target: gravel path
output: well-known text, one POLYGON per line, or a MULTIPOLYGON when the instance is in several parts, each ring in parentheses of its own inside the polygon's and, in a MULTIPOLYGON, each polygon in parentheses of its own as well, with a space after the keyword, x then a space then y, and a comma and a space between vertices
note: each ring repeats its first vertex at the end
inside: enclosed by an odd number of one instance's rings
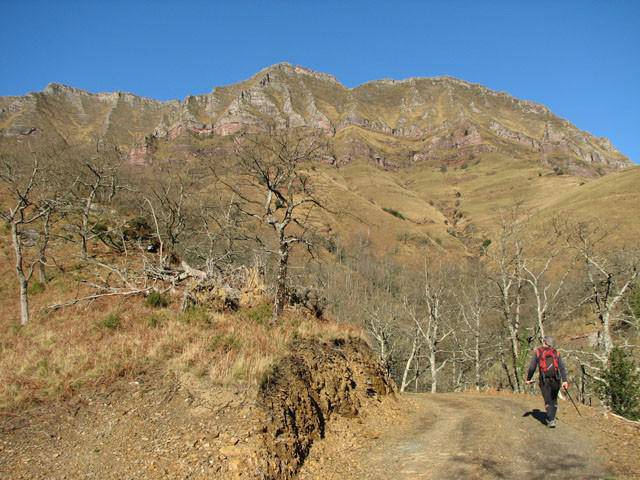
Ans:
POLYGON ((365 420, 358 438, 345 440, 351 433, 347 430, 334 432, 316 449, 301 475, 301 479, 372 479, 438 479, 599 479, 614 478, 608 467, 610 456, 593 440, 600 439, 589 428, 588 420, 578 416, 568 403, 562 402, 556 429, 549 429, 543 423, 542 400, 532 396, 508 396, 481 394, 421 394, 404 396, 398 407, 403 412, 394 420, 371 417, 365 420), (335 449, 343 453, 336 455, 335 449))
POLYGON ((555 430, 546 428, 538 419, 544 414, 530 410, 529 406, 514 399, 452 395, 423 395, 418 401, 414 420, 408 429, 391 430, 374 448, 366 451, 362 461, 370 466, 368 478, 375 479, 389 478, 387 473, 392 470, 397 478, 427 479, 492 478, 524 479, 563 478, 597 479, 607 477, 608 473, 603 466, 603 459, 599 459, 594 446, 577 431, 560 419, 555 430))

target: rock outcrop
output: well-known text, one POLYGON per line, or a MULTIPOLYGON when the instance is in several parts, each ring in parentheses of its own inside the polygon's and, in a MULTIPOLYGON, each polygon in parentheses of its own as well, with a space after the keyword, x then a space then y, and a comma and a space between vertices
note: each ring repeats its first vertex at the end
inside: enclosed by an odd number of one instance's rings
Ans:
MULTIPOLYGON (((28 135, 33 143, 74 145, 106 140, 129 152, 132 163, 143 164, 153 155, 148 139, 172 142, 187 132, 197 137, 230 136, 239 132, 300 127, 320 130, 333 140, 339 133, 355 129, 389 138, 382 143, 401 142, 402 156, 415 162, 456 160, 490 151, 506 151, 512 154, 517 147, 545 164, 557 162, 594 175, 624 168, 630 165, 629 160, 614 148, 608 140, 594 137, 552 114, 547 108, 534 102, 516 99, 504 93, 496 92, 479 85, 448 77, 372 81, 354 88, 346 88, 332 76, 301 67, 283 63, 266 68, 248 80, 228 86, 216 88, 209 94, 193 95, 181 101, 160 102, 126 93, 92 93, 58 84, 48 85, 42 92, 29 94, 23 97, 0 97, 0 137, 19 143, 28 135)), ((398 163, 377 151, 378 159, 369 154, 368 159, 384 168, 395 168, 398 163)), ((376 150, 374 140, 362 137, 372 151, 376 150)), ((336 161, 337 165, 346 160, 344 156, 336 161)), ((349 153, 349 162, 355 158, 349 153)))
POLYGON ((541 142, 519 132, 511 130, 497 122, 491 121, 489 125, 490 130, 497 136, 504 140, 525 146, 537 151, 541 149, 541 142))

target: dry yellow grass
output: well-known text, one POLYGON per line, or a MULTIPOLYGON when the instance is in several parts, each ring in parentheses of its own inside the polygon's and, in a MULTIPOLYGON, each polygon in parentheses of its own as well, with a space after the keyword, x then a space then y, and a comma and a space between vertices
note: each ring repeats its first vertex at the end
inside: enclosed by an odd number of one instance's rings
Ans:
POLYGON ((263 373, 278 356, 284 353, 289 342, 299 336, 362 335, 357 329, 349 326, 317 321, 297 311, 288 312, 274 327, 268 323, 271 307, 267 304, 231 314, 214 313, 198 310, 181 313, 172 308, 156 310, 145 305, 140 298, 117 303, 97 303, 86 309, 69 309, 60 313, 38 316, 27 327, 17 327, 15 319, 5 314, 0 325, 2 338, 0 345, 0 410, 10 410, 26 403, 68 396, 86 386, 95 388, 106 385, 121 377, 133 377, 144 372, 156 370, 204 377, 221 384, 256 384, 263 373))
MULTIPOLYGON (((0 289, 4 305, 0 313, 0 411, 6 412, 37 402, 65 398, 85 388, 102 388, 121 378, 132 378, 146 372, 172 373, 181 376, 207 377, 216 384, 256 384, 272 362, 286 351, 288 342, 299 336, 319 336, 364 335, 357 327, 318 320, 299 310, 288 310, 275 326, 270 324, 271 306, 267 298, 251 300, 255 306, 228 313, 219 313, 198 309, 180 312, 180 292, 176 292, 167 308, 154 308, 139 297, 104 299, 54 311, 42 309, 63 299, 73 298, 77 287, 72 272, 51 272, 52 278, 44 290, 30 295, 32 315, 31 323, 23 327, 19 326, 17 286, 12 268, 10 247, 4 235, 0 249, 0 289)), ((249 276, 247 281, 255 286, 261 279, 249 276)))

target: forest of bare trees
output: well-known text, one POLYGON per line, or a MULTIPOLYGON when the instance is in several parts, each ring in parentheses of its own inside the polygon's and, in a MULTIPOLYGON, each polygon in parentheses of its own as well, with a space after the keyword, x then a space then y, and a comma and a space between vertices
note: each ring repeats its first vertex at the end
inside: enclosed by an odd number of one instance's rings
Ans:
POLYGON ((451 261, 428 252, 420 260, 422 267, 414 270, 405 269, 391 258, 377 258, 360 243, 354 255, 341 255, 340 261, 348 266, 343 273, 331 279, 327 293, 334 301, 334 313, 345 320, 355 318, 362 322, 387 369, 396 380, 401 391, 443 391, 494 388, 523 392, 527 390, 523 380, 530 356, 544 335, 557 335, 561 341, 560 350, 570 366, 571 380, 578 388, 580 400, 588 404, 595 399, 604 379, 602 375, 610 368, 612 351, 617 347, 632 356, 638 340, 637 302, 640 291, 637 286, 640 251, 634 249, 611 251, 606 237, 611 233, 600 222, 578 223, 549 219, 543 227, 544 234, 533 236, 526 233, 529 215, 517 205, 495 216, 496 237, 482 255, 460 261, 451 261), (566 323, 578 328, 581 334, 567 333, 566 323))
POLYGON ((4 157, 1 164, 2 215, 12 242, 20 304, 19 322, 24 325, 30 321, 29 291, 34 282, 44 286, 50 270, 58 268, 57 255, 72 256, 92 269, 77 280, 82 286, 77 296, 50 307, 55 309, 106 296, 148 295, 153 292, 173 292, 186 280, 225 287, 232 297, 228 279, 241 265, 258 264, 272 290, 274 322, 288 303, 298 303, 320 317, 328 314, 340 322, 358 323, 365 329, 385 368, 395 379, 401 391, 438 391, 494 388, 525 392, 523 377, 531 351, 545 334, 557 334, 583 402, 595 396, 617 347, 631 352, 637 346, 640 308, 638 281, 640 253, 637 247, 610 251, 610 229, 599 221, 577 222, 554 218, 531 230, 531 214, 517 204, 496 214, 486 247, 479 254, 454 259, 428 246, 410 266, 372 250, 365 237, 323 239, 317 228, 319 215, 337 214, 317 187, 309 166, 325 154, 319 138, 299 131, 267 136, 239 136, 233 159, 192 171, 163 168, 143 180, 129 174, 117 149, 101 147, 90 153, 4 157), (576 339, 562 333, 567 321, 580 326, 576 339), (305 267, 301 273, 291 274, 292 265, 305 267))

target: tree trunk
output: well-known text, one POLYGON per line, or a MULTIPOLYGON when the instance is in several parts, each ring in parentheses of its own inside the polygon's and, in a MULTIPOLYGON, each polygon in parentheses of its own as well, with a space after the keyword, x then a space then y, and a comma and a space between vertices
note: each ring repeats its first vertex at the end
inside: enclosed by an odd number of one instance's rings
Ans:
POLYGON ((538 326, 539 332, 539 337, 541 341, 545 336, 544 327, 545 307, 542 301, 541 294, 536 284, 531 283, 536 299, 536 309, 538 326))
POLYGON ((582 364, 580 364, 580 372, 581 370, 580 381, 579 389, 580 397, 580 401, 582 404, 586 404, 585 392, 586 374, 585 366, 582 364))
POLYGON ((44 257, 41 257, 38 263, 39 280, 43 285, 47 283, 46 270, 46 257, 42 256, 44 257))
POLYGON ((479 391, 481 386, 480 365, 480 342, 479 329, 480 325, 478 320, 477 325, 477 329, 475 333, 475 341, 474 358, 475 376, 475 380, 476 390, 479 391))
MULTIPOLYGON (((406 362, 405 367, 402 378, 400 392, 404 392, 407 386, 409 385, 410 381, 408 381, 408 376, 415 354, 417 345, 416 344, 416 339, 414 338, 410 355, 406 362)), ((416 337, 418 334, 416 331, 416 337)))
POLYGON ((601 347, 604 351, 608 362, 610 355, 613 348, 613 343, 611 335, 610 320, 610 314, 608 310, 604 310, 600 316, 602 328, 601 343, 601 347))
POLYGON ((431 393, 437 393, 437 371, 438 373, 436 362, 435 348, 432 347, 430 350, 430 366, 432 379, 431 388, 431 393))
POLYGON ((515 386, 512 380, 510 371, 506 362, 504 350, 501 343, 499 346, 499 352, 500 356, 501 364, 505 373, 506 374, 509 385, 512 390, 515 390, 515 386))
POLYGON ((15 256, 15 269, 19 284, 20 306, 21 306, 20 321, 21 325, 26 325, 29 321, 28 290, 28 281, 25 275, 23 267, 23 258, 21 246, 21 242, 18 230, 18 225, 12 221, 11 226, 11 233, 15 256))
POLYGON ((278 318, 281 314, 284 308, 286 301, 287 294, 286 289, 288 267, 289 249, 288 245, 282 243, 279 250, 279 263, 277 279, 273 314, 274 318, 278 318))
POLYGON ((93 201, 95 194, 95 187, 94 187, 87 198, 86 198, 84 207, 82 213, 81 238, 81 252, 83 260, 88 258, 88 248, 89 226, 89 218, 93 201))
POLYGON ((380 358, 386 373, 388 374, 390 369, 389 363, 387 361, 386 341, 387 340, 382 336, 381 335, 378 339, 378 341, 380 352, 380 358))
POLYGON ((522 373, 518 367, 518 361, 520 354, 520 340, 519 336, 520 328, 520 320, 522 300, 521 292, 522 286, 522 282, 521 277, 517 277, 517 284, 515 301, 516 305, 513 323, 513 336, 512 340, 514 349, 513 351, 514 357, 514 373, 516 388, 516 392, 522 392, 523 390, 521 383, 522 379, 522 373))
POLYGON ((511 360, 512 364, 511 366, 512 370, 508 375, 509 383, 513 391, 520 392, 521 390, 518 368, 519 346, 519 341, 518 336, 519 332, 520 310, 520 293, 518 289, 515 299, 516 304, 514 313, 511 307, 511 303, 509 293, 510 287, 507 289, 507 282, 504 277, 502 280, 502 311, 503 319, 509 334, 511 360))
MULTIPOLYGON (((83 260, 87 260, 88 256, 87 237, 85 233, 85 228, 83 225, 82 229, 81 238, 81 256, 83 260)), ((84 220, 83 223, 84 225, 84 220)))
POLYGON ((519 343, 516 329, 511 325, 509 325, 509 329, 511 352, 511 356, 514 381, 512 384, 513 390, 519 393, 521 390, 518 367, 519 347, 519 343))
POLYGON ((42 242, 39 249, 39 260, 38 264, 39 280, 43 285, 47 283, 46 270, 46 263, 47 259, 46 254, 48 246, 50 232, 49 231, 49 226, 52 214, 50 209, 48 209, 44 217, 43 224, 43 237, 42 242))
POLYGON ((29 316, 28 293, 28 283, 26 279, 22 278, 20 281, 20 294, 21 316, 21 325, 27 325, 29 322, 29 316))

